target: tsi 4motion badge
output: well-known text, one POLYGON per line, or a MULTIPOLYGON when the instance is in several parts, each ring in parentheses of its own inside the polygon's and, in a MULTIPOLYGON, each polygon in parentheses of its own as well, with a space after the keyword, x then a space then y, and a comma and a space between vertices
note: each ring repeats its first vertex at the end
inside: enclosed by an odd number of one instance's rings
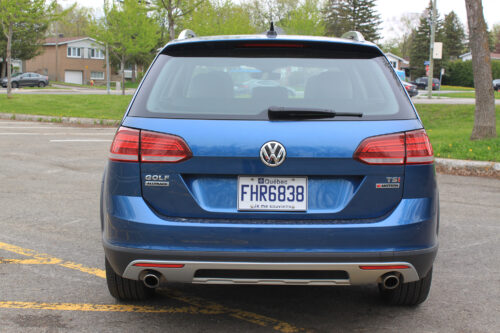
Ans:
POLYGON ((386 183, 376 183, 376 188, 379 189, 385 189, 396 188, 400 188, 400 185, 401 177, 386 177, 386 183))
POLYGON ((169 185, 169 175, 153 175, 149 174, 145 176, 145 186, 161 186, 168 187, 169 185))

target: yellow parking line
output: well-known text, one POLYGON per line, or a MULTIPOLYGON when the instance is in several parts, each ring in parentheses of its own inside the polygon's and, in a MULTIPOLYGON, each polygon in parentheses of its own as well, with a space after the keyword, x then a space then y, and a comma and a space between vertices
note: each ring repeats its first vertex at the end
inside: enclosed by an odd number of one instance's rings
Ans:
MULTIPOLYGON (((127 305, 120 304, 114 305, 85 304, 69 303, 51 303, 29 302, 0 302, 0 308, 35 309, 72 311, 87 311, 126 312, 157 313, 179 313, 202 314, 225 314, 238 319, 264 327, 271 327, 278 332, 287 333, 306 332, 306 330, 283 321, 244 310, 231 308, 197 297, 185 295, 177 291, 167 290, 168 297, 190 305, 187 307, 159 307, 127 305)), ((0 249, 21 255, 30 257, 33 259, 1 259, 0 263, 27 264, 51 264, 75 270, 102 278, 105 278, 105 271, 101 269, 88 267, 72 262, 53 257, 47 254, 41 253, 6 243, 0 242, 0 249)))
POLYGON ((147 313, 183 313, 196 314, 201 313, 200 309, 192 306, 182 307, 165 307, 143 306, 120 304, 98 304, 76 303, 54 303, 30 302, 0 301, 0 308, 17 309, 29 309, 48 310, 71 311, 96 312, 124 312, 147 313))
POLYGON ((47 254, 37 252, 33 250, 23 248, 13 245, 1 242, 0 243, 0 250, 3 250, 26 256, 31 257, 33 261, 27 260, 3 259, 0 263, 32 264, 49 264, 58 265, 63 267, 72 269, 80 271, 88 274, 97 276, 101 278, 105 278, 105 271, 101 269, 86 267, 80 264, 75 263, 70 261, 65 261, 61 259, 53 257, 47 254))

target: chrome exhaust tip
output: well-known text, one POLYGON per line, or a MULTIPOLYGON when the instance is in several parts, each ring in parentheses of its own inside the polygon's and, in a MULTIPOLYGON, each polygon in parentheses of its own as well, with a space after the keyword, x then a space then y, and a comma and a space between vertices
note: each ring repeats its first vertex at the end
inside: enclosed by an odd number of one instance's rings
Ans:
POLYGON ((145 286, 149 288, 155 288, 159 287, 160 283, 160 274, 155 272, 146 272, 143 274, 141 279, 145 286))
POLYGON ((382 285, 384 288, 389 290, 396 289, 400 284, 401 283, 399 275, 393 273, 389 273, 382 276, 382 285))

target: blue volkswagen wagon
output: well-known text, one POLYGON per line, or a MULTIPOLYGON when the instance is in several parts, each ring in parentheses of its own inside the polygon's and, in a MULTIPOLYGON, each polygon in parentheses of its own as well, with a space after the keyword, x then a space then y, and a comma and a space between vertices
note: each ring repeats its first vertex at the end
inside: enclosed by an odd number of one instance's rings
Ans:
POLYGON ((373 284, 378 286, 382 297, 391 304, 418 305, 426 299, 430 290, 433 263, 438 245, 439 204, 432 147, 410 98, 381 50, 354 31, 343 38, 327 38, 277 35, 273 30, 264 35, 222 36, 198 38, 189 30, 164 47, 156 57, 131 102, 112 143, 102 186, 101 217, 107 281, 111 295, 120 300, 143 300, 154 294, 154 289, 170 282, 209 284, 298 285, 327 286, 373 284))

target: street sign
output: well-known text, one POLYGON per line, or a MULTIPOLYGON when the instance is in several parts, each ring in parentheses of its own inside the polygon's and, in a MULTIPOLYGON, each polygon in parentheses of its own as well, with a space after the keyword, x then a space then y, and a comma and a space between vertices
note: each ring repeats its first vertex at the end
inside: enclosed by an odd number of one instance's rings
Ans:
POLYGON ((445 70, 443 67, 441 70, 441 75, 445 75, 445 70))
POLYGON ((442 59, 442 53, 443 43, 441 42, 435 42, 434 44, 433 55, 433 59, 442 59))
POLYGON ((424 61, 424 65, 426 66, 430 65, 430 61, 424 61))

